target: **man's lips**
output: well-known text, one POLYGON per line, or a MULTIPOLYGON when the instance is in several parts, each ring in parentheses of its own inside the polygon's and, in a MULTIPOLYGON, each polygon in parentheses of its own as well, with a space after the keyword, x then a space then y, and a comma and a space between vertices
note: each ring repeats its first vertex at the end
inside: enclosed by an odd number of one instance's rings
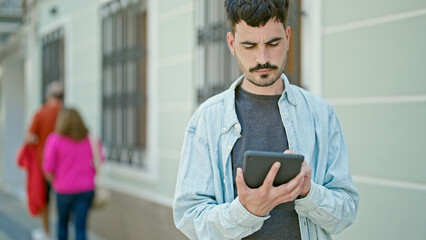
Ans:
POLYGON ((273 69, 267 68, 263 68, 255 71, 258 72, 256 73, 263 75, 263 74, 267 74, 271 72, 273 69))

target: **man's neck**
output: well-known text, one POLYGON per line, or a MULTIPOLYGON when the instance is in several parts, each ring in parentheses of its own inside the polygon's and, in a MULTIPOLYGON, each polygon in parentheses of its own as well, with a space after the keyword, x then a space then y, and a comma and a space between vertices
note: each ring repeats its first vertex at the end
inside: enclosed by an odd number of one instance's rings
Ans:
POLYGON ((50 98, 46 101, 46 105, 49 106, 59 106, 61 105, 61 101, 57 100, 59 99, 54 98, 50 98))
POLYGON ((275 83, 270 86, 263 87, 255 85, 245 78, 244 77, 243 81, 241 85, 241 88, 250 93, 258 95, 281 95, 283 92, 285 87, 280 77, 275 83))

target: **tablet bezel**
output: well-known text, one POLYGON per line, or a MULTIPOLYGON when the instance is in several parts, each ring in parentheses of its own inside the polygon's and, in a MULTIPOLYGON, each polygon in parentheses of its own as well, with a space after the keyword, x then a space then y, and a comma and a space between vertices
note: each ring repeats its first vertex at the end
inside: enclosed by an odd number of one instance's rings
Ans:
MULTIPOLYGON (((244 157, 243 167, 244 179, 248 187, 252 188, 256 188, 260 187, 263 183, 266 177, 272 166, 276 162, 280 162, 281 164, 273 183, 274 186, 278 186, 286 183, 295 177, 300 173, 303 161, 304 161, 304 156, 299 154, 286 154, 277 152, 256 151, 250 150, 245 152, 244 157)), ((294 201, 278 205, 275 209, 292 210, 294 209, 294 201)))

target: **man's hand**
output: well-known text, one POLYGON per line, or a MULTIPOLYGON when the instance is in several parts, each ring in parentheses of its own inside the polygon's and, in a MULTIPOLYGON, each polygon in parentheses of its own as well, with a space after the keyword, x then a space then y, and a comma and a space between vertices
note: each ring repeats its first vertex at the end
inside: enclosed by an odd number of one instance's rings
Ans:
POLYGON ((242 169, 238 167, 237 171, 236 182, 238 194, 241 204, 251 213, 257 216, 262 217, 266 215, 276 206, 281 203, 288 202, 293 200, 300 195, 302 189, 304 176, 300 173, 288 183, 275 187, 273 186, 273 182, 280 167, 280 163, 276 161, 272 166, 263 183, 259 188, 253 189, 247 186, 244 179, 242 169))
POLYGON ((38 142, 38 137, 37 135, 30 132, 28 132, 24 140, 26 143, 33 144, 37 144, 38 142))
MULTIPOLYGON (((292 201, 299 196, 305 197, 309 193, 311 184, 310 182, 311 170, 309 166, 304 162, 302 165, 301 172, 293 179, 287 183, 276 187, 273 186, 273 182, 280 167, 280 163, 276 162, 272 166, 263 183, 259 188, 253 189, 248 187, 245 182, 242 169, 238 167, 237 171, 236 182, 238 195, 241 203, 249 212, 257 216, 262 217, 268 214, 273 208, 279 204, 292 201)), ((294 154, 293 152, 287 150, 285 153, 294 154)))
MULTIPOLYGON (((301 172, 304 172, 304 180, 305 180, 303 185, 302 190, 300 194, 301 197, 306 197, 308 194, 310 190, 311 186, 311 168, 307 165, 305 161, 302 164, 301 172)), ((287 150, 283 153, 288 154, 297 154, 289 150, 287 150)))
POLYGON ((44 172, 44 176, 47 181, 52 184, 54 180, 54 176, 53 174, 48 172, 44 172))

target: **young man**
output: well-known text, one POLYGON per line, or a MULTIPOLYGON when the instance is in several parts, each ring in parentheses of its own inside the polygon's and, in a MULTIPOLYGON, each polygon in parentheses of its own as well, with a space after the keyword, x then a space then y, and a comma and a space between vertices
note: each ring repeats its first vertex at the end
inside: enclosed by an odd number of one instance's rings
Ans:
MULTIPOLYGON (((40 172, 42 167, 44 146, 48 135, 54 131, 57 116, 61 108, 64 94, 63 86, 62 82, 54 81, 49 84, 46 89, 46 103, 37 112, 34 116, 29 130, 26 137, 25 141, 30 144, 34 144, 36 148, 37 158, 40 165, 40 172)), ((42 221, 43 228, 42 232, 37 230, 33 232, 33 238, 38 239, 50 239, 49 214, 48 207, 50 191, 50 185, 45 179, 46 190, 39 193, 45 195, 44 198, 46 202, 46 206, 40 213, 40 217, 42 221)))
POLYGON ((194 114, 187 127, 182 152, 177 181, 174 204, 174 218, 176 226, 191 239, 331 239, 330 234, 335 234, 340 232, 354 221, 358 205, 358 193, 354 186, 349 172, 346 148, 341 129, 333 108, 324 100, 300 88, 289 83, 283 72, 286 60, 291 31, 286 24, 288 9, 288 0, 227 0, 225 4, 232 31, 226 35, 229 48, 244 75, 234 82, 228 90, 211 98, 201 105, 194 114), (288 183, 275 187, 271 185, 280 166, 277 162, 272 166, 262 186, 256 189, 250 189, 245 183, 242 170, 243 155, 246 150, 257 150, 292 153, 300 153, 306 157, 299 174, 288 183), (278 204, 295 200, 295 210, 291 211, 274 209, 278 204))

